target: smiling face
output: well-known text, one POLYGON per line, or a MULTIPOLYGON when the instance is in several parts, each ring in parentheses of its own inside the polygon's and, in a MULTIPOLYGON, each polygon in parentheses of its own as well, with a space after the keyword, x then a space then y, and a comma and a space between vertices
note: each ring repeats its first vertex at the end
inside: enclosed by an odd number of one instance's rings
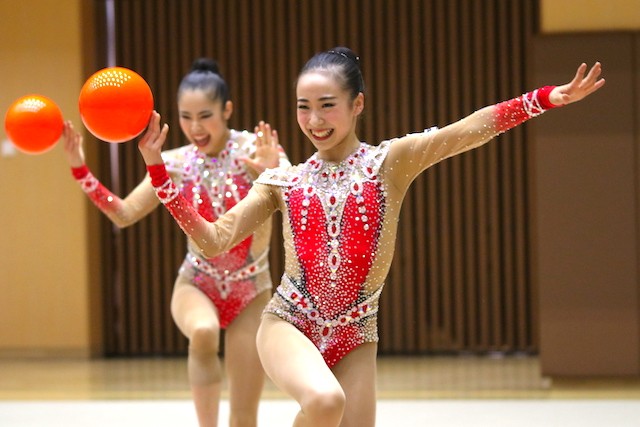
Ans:
POLYGON ((364 96, 361 92, 353 99, 348 91, 342 88, 329 71, 311 71, 301 75, 298 80, 296 89, 297 103, 297 120, 301 130, 310 140, 318 151, 319 157, 325 160, 334 161, 341 161, 354 151, 360 144, 355 132, 358 117, 364 106, 364 96))
POLYGON ((232 101, 227 101, 223 107, 221 100, 211 100, 205 91, 197 90, 186 90, 181 93, 178 100, 179 120, 181 129, 188 140, 202 152, 208 155, 215 156, 224 148, 229 136, 228 121, 232 112, 232 101))

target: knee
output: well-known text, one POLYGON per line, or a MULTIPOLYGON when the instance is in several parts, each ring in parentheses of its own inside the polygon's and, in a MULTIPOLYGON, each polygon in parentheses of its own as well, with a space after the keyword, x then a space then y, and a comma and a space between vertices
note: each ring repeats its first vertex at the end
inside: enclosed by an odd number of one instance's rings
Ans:
POLYGON ((209 357, 218 353, 219 347, 220 332, 219 328, 207 325, 201 325, 203 326, 198 326, 193 330, 189 340, 189 354, 194 357, 209 357))
POLYGON ((342 389, 336 387, 335 389, 319 390, 314 390, 307 394, 301 403, 301 408, 304 415, 310 419, 327 422, 330 425, 335 422, 339 422, 343 415, 346 403, 346 397, 342 389))

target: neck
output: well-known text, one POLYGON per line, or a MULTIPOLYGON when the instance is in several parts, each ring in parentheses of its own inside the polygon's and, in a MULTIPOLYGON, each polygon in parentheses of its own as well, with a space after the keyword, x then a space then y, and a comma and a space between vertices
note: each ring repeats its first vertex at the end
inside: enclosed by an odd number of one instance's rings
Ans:
POLYGON ((228 128, 223 134, 221 138, 205 147, 205 151, 203 153, 211 157, 216 157, 226 146, 227 141, 229 141, 230 137, 230 131, 228 128))
POLYGON ((348 157, 355 151, 359 148, 360 142, 354 133, 348 138, 347 138, 335 146, 330 149, 326 150, 318 150, 318 158, 324 161, 338 163, 344 160, 348 157))

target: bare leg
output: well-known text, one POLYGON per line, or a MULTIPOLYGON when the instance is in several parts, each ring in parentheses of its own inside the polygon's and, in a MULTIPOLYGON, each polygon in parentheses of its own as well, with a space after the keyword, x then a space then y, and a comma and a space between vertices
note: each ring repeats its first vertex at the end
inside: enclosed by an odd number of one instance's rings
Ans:
POLYGON ((374 427, 376 415, 376 366, 377 344, 373 343, 366 343, 356 348, 335 365, 332 370, 345 392, 347 404, 340 427, 374 427))
POLYGON ((184 278, 179 276, 176 282, 172 297, 171 308, 174 320, 181 331, 189 340, 188 373, 193 398, 200 427, 217 427, 222 373, 218 354, 219 346, 220 329, 217 311, 208 297, 184 278))
POLYGON ((256 336, 263 308, 269 300, 271 296, 270 292, 262 292, 236 317, 226 330, 225 341, 225 362, 228 376, 230 400, 230 427, 256 427, 259 403, 264 383, 265 375, 257 353, 256 342, 256 336))
POLYGON ((258 352, 266 373, 277 386, 296 400, 300 405, 301 409, 294 422, 293 427, 339 427, 345 406, 345 395, 339 383, 324 361, 317 348, 294 326, 271 314, 264 314, 257 336, 258 352))

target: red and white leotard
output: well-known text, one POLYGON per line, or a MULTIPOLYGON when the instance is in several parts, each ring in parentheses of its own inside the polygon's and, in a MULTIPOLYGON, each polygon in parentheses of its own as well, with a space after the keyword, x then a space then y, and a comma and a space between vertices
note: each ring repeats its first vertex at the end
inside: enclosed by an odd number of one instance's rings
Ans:
POLYGON ((333 366, 361 343, 378 342, 377 317, 379 298, 393 257, 400 207, 411 182, 424 170, 442 160, 482 145, 497 135, 552 107, 548 102, 549 87, 540 90, 543 96, 536 91, 502 103, 479 110, 466 118, 440 129, 433 129, 382 142, 377 147, 363 143, 341 163, 325 162, 315 155, 302 164, 265 171, 257 180, 247 197, 212 225, 198 221, 190 207, 176 192, 171 182, 158 170, 150 167, 158 195, 185 231, 207 254, 224 251, 251 233, 275 211, 280 210, 283 215, 283 232, 285 243, 285 273, 272 299, 264 310, 294 324, 316 345, 329 366, 333 366))
MULTIPOLYGON (((255 135, 246 131, 242 132, 230 130, 230 138, 225 147, 216 157, 207 156, 191 144, 162 153, 166 168, 186 202, 190 204, 200 217, 207 222, 213 222, 247 195, 254 181, 241 158, 251 156, 255 150, 255 135)), ((188 252, 178 274, 205 292, 217 308, 221 327, 226 328, 244 308, 260 293, 271 289, 272 285, 269 270, 268 257, 271 229, 271 222, 266 223, 225 252, 210 258, 204 257, 193 242, 189 241, 187 247, 188 252)), ((83 177, 77 168, 74 174, 93 202, 115 222, 126 225, 139 219, 159 203, 148 178, 127 198, 131 218, 125 218, 122 201, 104 187, 86 169, 83 177)), ((283 152, 280 164, 289 164, 283 152)))

